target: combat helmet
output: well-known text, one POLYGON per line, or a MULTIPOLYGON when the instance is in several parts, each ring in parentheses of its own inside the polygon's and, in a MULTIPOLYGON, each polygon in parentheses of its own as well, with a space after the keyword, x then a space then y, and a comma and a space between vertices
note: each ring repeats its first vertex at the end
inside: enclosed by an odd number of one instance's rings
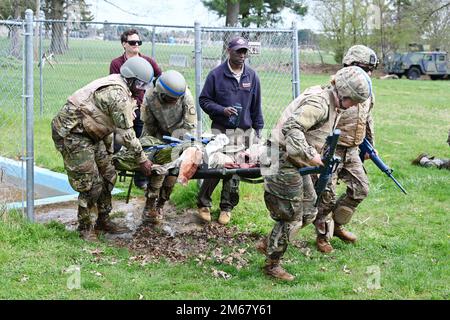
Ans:
POLYGON ((156 84, 156 89, 158 93, 166 94, 168 96, 174 98, 178 98, 184 95, 186 91, 186 81, 182 74, 177 71, 173 70, 168 70, 170 71, 163 72, 161 76, 157 79, 156 84))
POLYGON ((120 73, 124 78, 128 79, 133 78, 137 79, 135 82, 135 88, 144 90, 149 88, 154 75, 154 71, 152 65, 148 61, 141 57, 138 56, 127 59, 120 69, 120 73))
POLYGON ((355 66, 351 66, 349 67, 343 68, 338 71, 335 76, 335 84, 338 95, 341 99, 345 98, 349 98, 360 103, 365 101, 371 96, 372 92, 372 82, 370 78, 364 70, 359 67, 355 66))
POLYGON ((372 66, 376 69, 377 65, 378 65, 379 61, 376 54, 373 50, 366 46, 362 45, 355 45, 350 47, 347 52, 343 58, 342 63, 345 66, 350 66, 354 64, 363 64, 367 65, 372 66))

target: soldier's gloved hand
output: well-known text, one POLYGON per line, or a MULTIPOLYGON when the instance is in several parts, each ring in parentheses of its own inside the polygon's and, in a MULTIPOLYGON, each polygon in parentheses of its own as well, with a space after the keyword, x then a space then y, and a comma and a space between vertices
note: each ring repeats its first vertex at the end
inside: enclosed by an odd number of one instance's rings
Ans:
POLYGON ((149 176, 151 175, 151 171, 153 163, 149 160, 146 160, 146 161, 139 164, 140 169, 145 176, 149 176))

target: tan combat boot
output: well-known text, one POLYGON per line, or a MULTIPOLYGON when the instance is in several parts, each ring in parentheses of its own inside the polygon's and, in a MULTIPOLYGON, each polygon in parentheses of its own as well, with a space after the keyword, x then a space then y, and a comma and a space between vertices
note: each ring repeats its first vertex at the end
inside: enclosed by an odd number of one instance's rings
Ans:
POLYGON ((221 211, 220 214, 218 221, 220 224, 225 225, 229 223, 231 218, 231 212, 225 211, 221 211))
POLYGON ((350 232, 345 230, 342 225, 335 223, 334 234, 334 236, 336 236, 342 240, 348 242, 354 243, 357 239, 357 238, 354 234, 350 232))
POLYGON ((267 238, 264 238, 257 242, 255 246, 256 250, 262 254, 267 255, 267 238))
POLYGON ((274 278, 286 281, 292 281, 296 278, 294 276, 290 274, 280 266, 279 261, 280 260, 274 260, 269 258, 266 260, 266 264, 264 267, 264 273, 269 276, 274 277, 274 278))
POLYGON ((320 235, 318 235, 316 239, 316 243, 317 247, 318 250, 323 253, 331 253, 333 250, 333 248, 326 236, 320 235))
POLYGON ((200 207, 202 208, 198 208, 198 210, 197 214, 198 218, 204 222, 208 222, 207 223, 211 222, 211 218, 210 209, 207 207, 200 207))
POLYGON ((154 198, 147 198, 146 201, 145 208, 144 206, 142 221, 143 219, 143 224, 158 224, 161 222, 162 218, 161 210, 160 208, 156 208, 155 205, 156 199, 154 198))

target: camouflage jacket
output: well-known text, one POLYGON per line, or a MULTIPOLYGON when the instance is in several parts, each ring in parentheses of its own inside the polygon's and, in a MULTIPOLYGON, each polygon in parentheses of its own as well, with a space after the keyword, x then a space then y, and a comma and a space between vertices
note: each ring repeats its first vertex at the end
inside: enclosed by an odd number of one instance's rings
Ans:
MULTIPOLYGON (((155 88, 147 90, 145 95, 141 110, 141 118, 144 123, 144 126, 142 136, 152 136, 162 140, 162 135, 172 135, 175 130, 180 129, 186 132, 193 133, 197 125, 197 117, 194 100, 189 89, 187 87, 185 95, 178 100, 175 104, 166 104, 160 99, 159 94, 155 88)), ((177 134, 177 138, 181 135, 177 134)))
POLYGON ((309 88, 293 101, 284 111, 273 132, 271 139, 278 140, 281 149, 286 150, 287 155, 291 163, 299 167, 309 165, 309 161, 317 154, 321 152, 327 136, 330 134, 337 124, 339 111, 335 104, 333 92, 334 88, 331 85, 327 86, 316 86, 309 88))
POLYGON ((122 144, 126 146, 128 150, 132 150, 137 163, 144 162, 146 158, 139 141, 136 137, 133 128, 133 112, 136 107, 136 101, 131 97, 131 93, 121 76, 117 74, 114 74, 103 78, 97 79, 74 93, 53 120, 53 125, 59 135, 64 138, 70 133, 77 133, 87 135, 95 142, 102 140, 107 144, 111 141, 112 133, 115 132, 121 139, 122 144))
POLYGON ((365 137, 367 137, 370 143, 374 146, 374 126, 372 114, 372 111, 375 100, 373 93, 372 96, 364 102, 359 104, 344 111, 343 111, 337 127, 341 130, 341 135, 338 144, 347 147, 355 147, 360 145, 365 137))

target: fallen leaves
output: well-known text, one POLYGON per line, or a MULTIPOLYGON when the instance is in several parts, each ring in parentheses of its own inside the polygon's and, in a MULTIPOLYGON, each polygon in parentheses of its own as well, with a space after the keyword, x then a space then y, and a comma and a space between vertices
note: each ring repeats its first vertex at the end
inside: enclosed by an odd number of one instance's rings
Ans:
POLYGON ((247 247, 260 237, 255 234, 247 232, 239 232, 236 227, 226 227, 214 223, 205 226, 199 230, 189 230, 183 233, 173 233, 167 226, 157 227, 143 227, 138 230, 132 239, 115 239, 116 244, 127 247, 137 254, 129 259, 128 264, 134 263, 138 263, 143 266, 151 262, 156 262, 162 259, 165 259, 171 262, 183 262, 193 258, 200 266, 206 261, 211 261, 232 266, 239 270, 248 265, 247 254, 247 247))

